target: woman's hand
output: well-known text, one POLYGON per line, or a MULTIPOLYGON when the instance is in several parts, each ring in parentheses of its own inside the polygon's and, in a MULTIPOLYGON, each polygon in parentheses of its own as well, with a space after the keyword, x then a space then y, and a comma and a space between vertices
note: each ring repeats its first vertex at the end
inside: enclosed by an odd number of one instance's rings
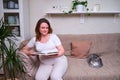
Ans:
POLYGON ((30 56, 36 56, 35 50, 32 50, 34 49, 27 47, 29 46, 27 46, 23 47, 23 49, 21 51, 30 56))
POLYGON ((36 56, 36 52, 34 50, 30 50, 28 55, 35 56, 36 56))

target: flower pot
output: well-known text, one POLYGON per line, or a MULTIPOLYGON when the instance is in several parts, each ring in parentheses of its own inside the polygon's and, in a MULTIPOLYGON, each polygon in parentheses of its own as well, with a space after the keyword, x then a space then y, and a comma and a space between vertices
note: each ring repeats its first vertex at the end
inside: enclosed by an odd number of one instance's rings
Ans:
POLYGON ((84 6, 82 5, 77 5, 76 10, 77 12, 81 12, 84 11, 84 6))

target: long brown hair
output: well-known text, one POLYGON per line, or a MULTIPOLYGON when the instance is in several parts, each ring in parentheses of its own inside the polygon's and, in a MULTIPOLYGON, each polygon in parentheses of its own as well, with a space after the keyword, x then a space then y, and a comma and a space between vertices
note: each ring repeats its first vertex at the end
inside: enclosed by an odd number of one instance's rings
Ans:
POLYGON ((36 25, 35 31, 36 35, 36 41, 40 39, 41 39, 41 34, 39 30, 41 24, 43 23, 47 23, 48 25, 48 31, 49 29, 48 33, 52 33, 52 29, 50 24, 48 20, 44 18, 40 18, 42 19, 39 19, 36 25))

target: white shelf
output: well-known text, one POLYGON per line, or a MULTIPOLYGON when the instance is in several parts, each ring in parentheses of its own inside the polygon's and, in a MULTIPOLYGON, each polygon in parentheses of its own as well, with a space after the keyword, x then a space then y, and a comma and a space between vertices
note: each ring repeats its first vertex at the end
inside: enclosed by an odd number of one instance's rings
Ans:
POLYGON ((20 24, 6 24, 6 26, 20 26, 20 24))
POLYGON ((115 22, 116 16, 116 15, 120 15, 120 11, 100 11, 96 12, 94 11, 90 11, 86 12, 86 11, 81 12, 77 13, 79 12, 67 13, 69 14, 57 11, 53 11, 51 12, 46 12, 47 16, 48 14, 50 18, 52 14, 53 15, 65 15, 63 14, 68 15, 73 15, 71 14, 76 15, 80 15, 80 23, 84 23, 85 22, 84 19, 85 15, 83 14, 113 14, 114 15, 113 19, 115 22))
POLYGON ((4 9, 4 11, 2 12, 7 13, 19 13, 19 9, 4 9))
MULTIPOLYGON (((96 12, 90 11, 88 12, 85 11, 81 12, 77 13, 79 12, 74 12, 70 14, 120 14, 120 11, 100 11, 96 12)), ((46 12, 46 14, 65 14, 65 13, 57 11, 53 12, 46 12)))

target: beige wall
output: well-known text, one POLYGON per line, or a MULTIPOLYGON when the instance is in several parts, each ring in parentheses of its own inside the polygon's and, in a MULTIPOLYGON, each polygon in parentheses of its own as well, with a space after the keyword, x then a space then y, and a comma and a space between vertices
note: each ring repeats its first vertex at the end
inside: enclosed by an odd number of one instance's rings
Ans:
MULTIPOLYGON (((54 33, 61 34, 93 34, 110 33, 120 33, 120 16, 116 16, 112 14, 92 14, 89 16, 86 15, 84 18, 84 23, 80 23, 81 16, 79 15, 81 14, 73 15, 46 15, 46 12, 60 10, 59 7, 63 6, 62 7, 62 9, 69 9, 71 5, 71 1, 73 0, 30 0, 30 18, 30 30, 31 36, 34 36, 34 30, 36 23, 40 18, 45 17, 50 21, 52 28, 53 26, 54 33), (54 9, 51 7, 56 6, 57 9, 54 9)), ((119 7, 120 0, 88 0, 88 7, 89 7, 91 11, 94 5, 94 4, 99 3, 101 4, 101 11, 120 11, 120 5, 119 7)))

